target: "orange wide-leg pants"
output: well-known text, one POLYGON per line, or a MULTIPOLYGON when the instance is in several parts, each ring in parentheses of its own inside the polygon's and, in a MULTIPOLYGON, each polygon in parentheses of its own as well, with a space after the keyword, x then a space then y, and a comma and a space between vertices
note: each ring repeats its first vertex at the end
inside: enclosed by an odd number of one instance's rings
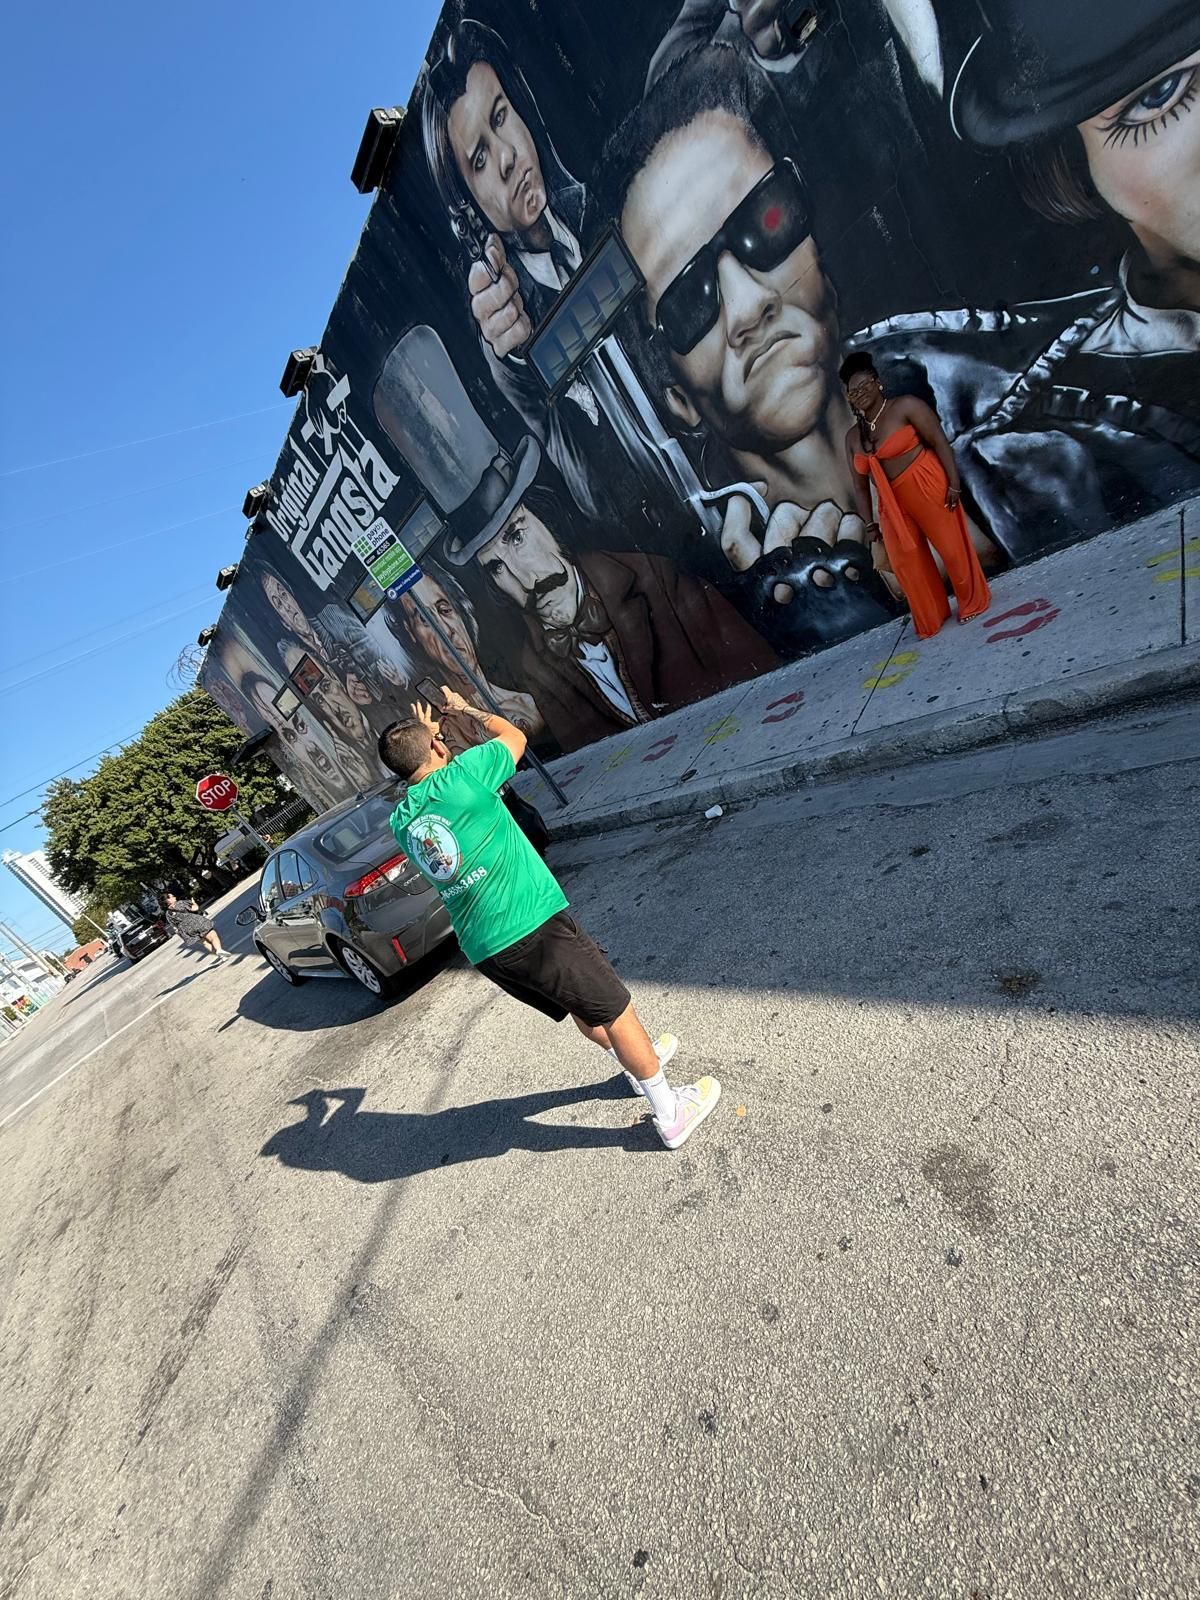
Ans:
POLYGON ((926 449, 896 478, 889 482, 877 457, 870 463, 879 493, 883 540, 893 571, 909 603, 915 631, 921 638, 936 635, 951 612, 944 583, 929 547, 936 549, 952 582, 961 623, 988 609, 991 592, 972 542, 961 505, 951 512, 945 504, 949 481, 933 450, 926 449))

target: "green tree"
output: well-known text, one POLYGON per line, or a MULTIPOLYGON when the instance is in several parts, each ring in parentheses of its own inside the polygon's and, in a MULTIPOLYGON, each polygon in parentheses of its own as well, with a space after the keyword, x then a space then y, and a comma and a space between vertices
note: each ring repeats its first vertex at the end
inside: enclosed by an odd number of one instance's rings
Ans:
POLYGON ((86 904, 83 915, 72 924, 72 930, 78 945, 85 945, 106 934, 107 917, 119 902, 109 905, 102 904, 93 898, 86 904))
MULTIPOLYGON (((152 718, 135 741, 102 761, 94 774, 83 780, 60 779, 49 788, 41 812, 47 832, 46 853, 53 871, 72 891, 88 899, 88 912, 101 924, 107 912, 142 896, 145 886, 173 880, 189 883, 199 865, 212 867, 216 843, 231 825, 225 816, 204 812, 195 799, 196 782, 209 772, 226 770, 245 735, 201 689, 192 689, 152 718)), ((261 756, 238 770, 239 809, 250 812, 262 806, 277 807, 288 798, 273 767, 261 756)))

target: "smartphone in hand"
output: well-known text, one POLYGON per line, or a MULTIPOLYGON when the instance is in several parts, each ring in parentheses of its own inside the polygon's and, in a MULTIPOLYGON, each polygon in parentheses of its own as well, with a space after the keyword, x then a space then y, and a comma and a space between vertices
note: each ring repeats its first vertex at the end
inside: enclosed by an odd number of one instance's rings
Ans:
POLYGON ((418 681, 415 690, 417 696, 431 706, 434 711, 443 714, 447 709, 442 688, 429 677, 425 677, 418 681))

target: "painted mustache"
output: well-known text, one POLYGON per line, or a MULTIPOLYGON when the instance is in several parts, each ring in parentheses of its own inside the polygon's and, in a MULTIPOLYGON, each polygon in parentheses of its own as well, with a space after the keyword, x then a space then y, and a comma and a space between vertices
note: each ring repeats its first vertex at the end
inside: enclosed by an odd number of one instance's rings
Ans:
POLYGON ((526 603, 527 609, 536 611, 539 601, 567 583, 567 573, 561 569, 558 573, 552 574, 536 581, 528 596, 526 603))

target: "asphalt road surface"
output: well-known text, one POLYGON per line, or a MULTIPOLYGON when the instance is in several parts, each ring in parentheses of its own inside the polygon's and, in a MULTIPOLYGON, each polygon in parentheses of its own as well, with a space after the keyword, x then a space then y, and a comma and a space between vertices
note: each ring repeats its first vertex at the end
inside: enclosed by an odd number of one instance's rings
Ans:
POLYGON ((678 1154, 664 1152, 598 1051, 497 993, 452 954, 415 976, 409 992, 384 1008, 346 981, 288 989, 251 954, 220 969, 172 942, 134 969, 113 962, 68 991, 0 1055, 0 1599, 381 1600, 385 1597, 933 1597, 937 1600, 1182 1597, 1200 1594, 1200 1457, 1197 1450, 1197 887, 1200 720, 1187 708, 1160 709, 1042 741, 796 794, 723 817, 628 831, 553 851, 580 918, 612 952, 651 1027, 681 1034, 680 1076, 719 1073, 725 1096, 710 1123, 678 1154))

